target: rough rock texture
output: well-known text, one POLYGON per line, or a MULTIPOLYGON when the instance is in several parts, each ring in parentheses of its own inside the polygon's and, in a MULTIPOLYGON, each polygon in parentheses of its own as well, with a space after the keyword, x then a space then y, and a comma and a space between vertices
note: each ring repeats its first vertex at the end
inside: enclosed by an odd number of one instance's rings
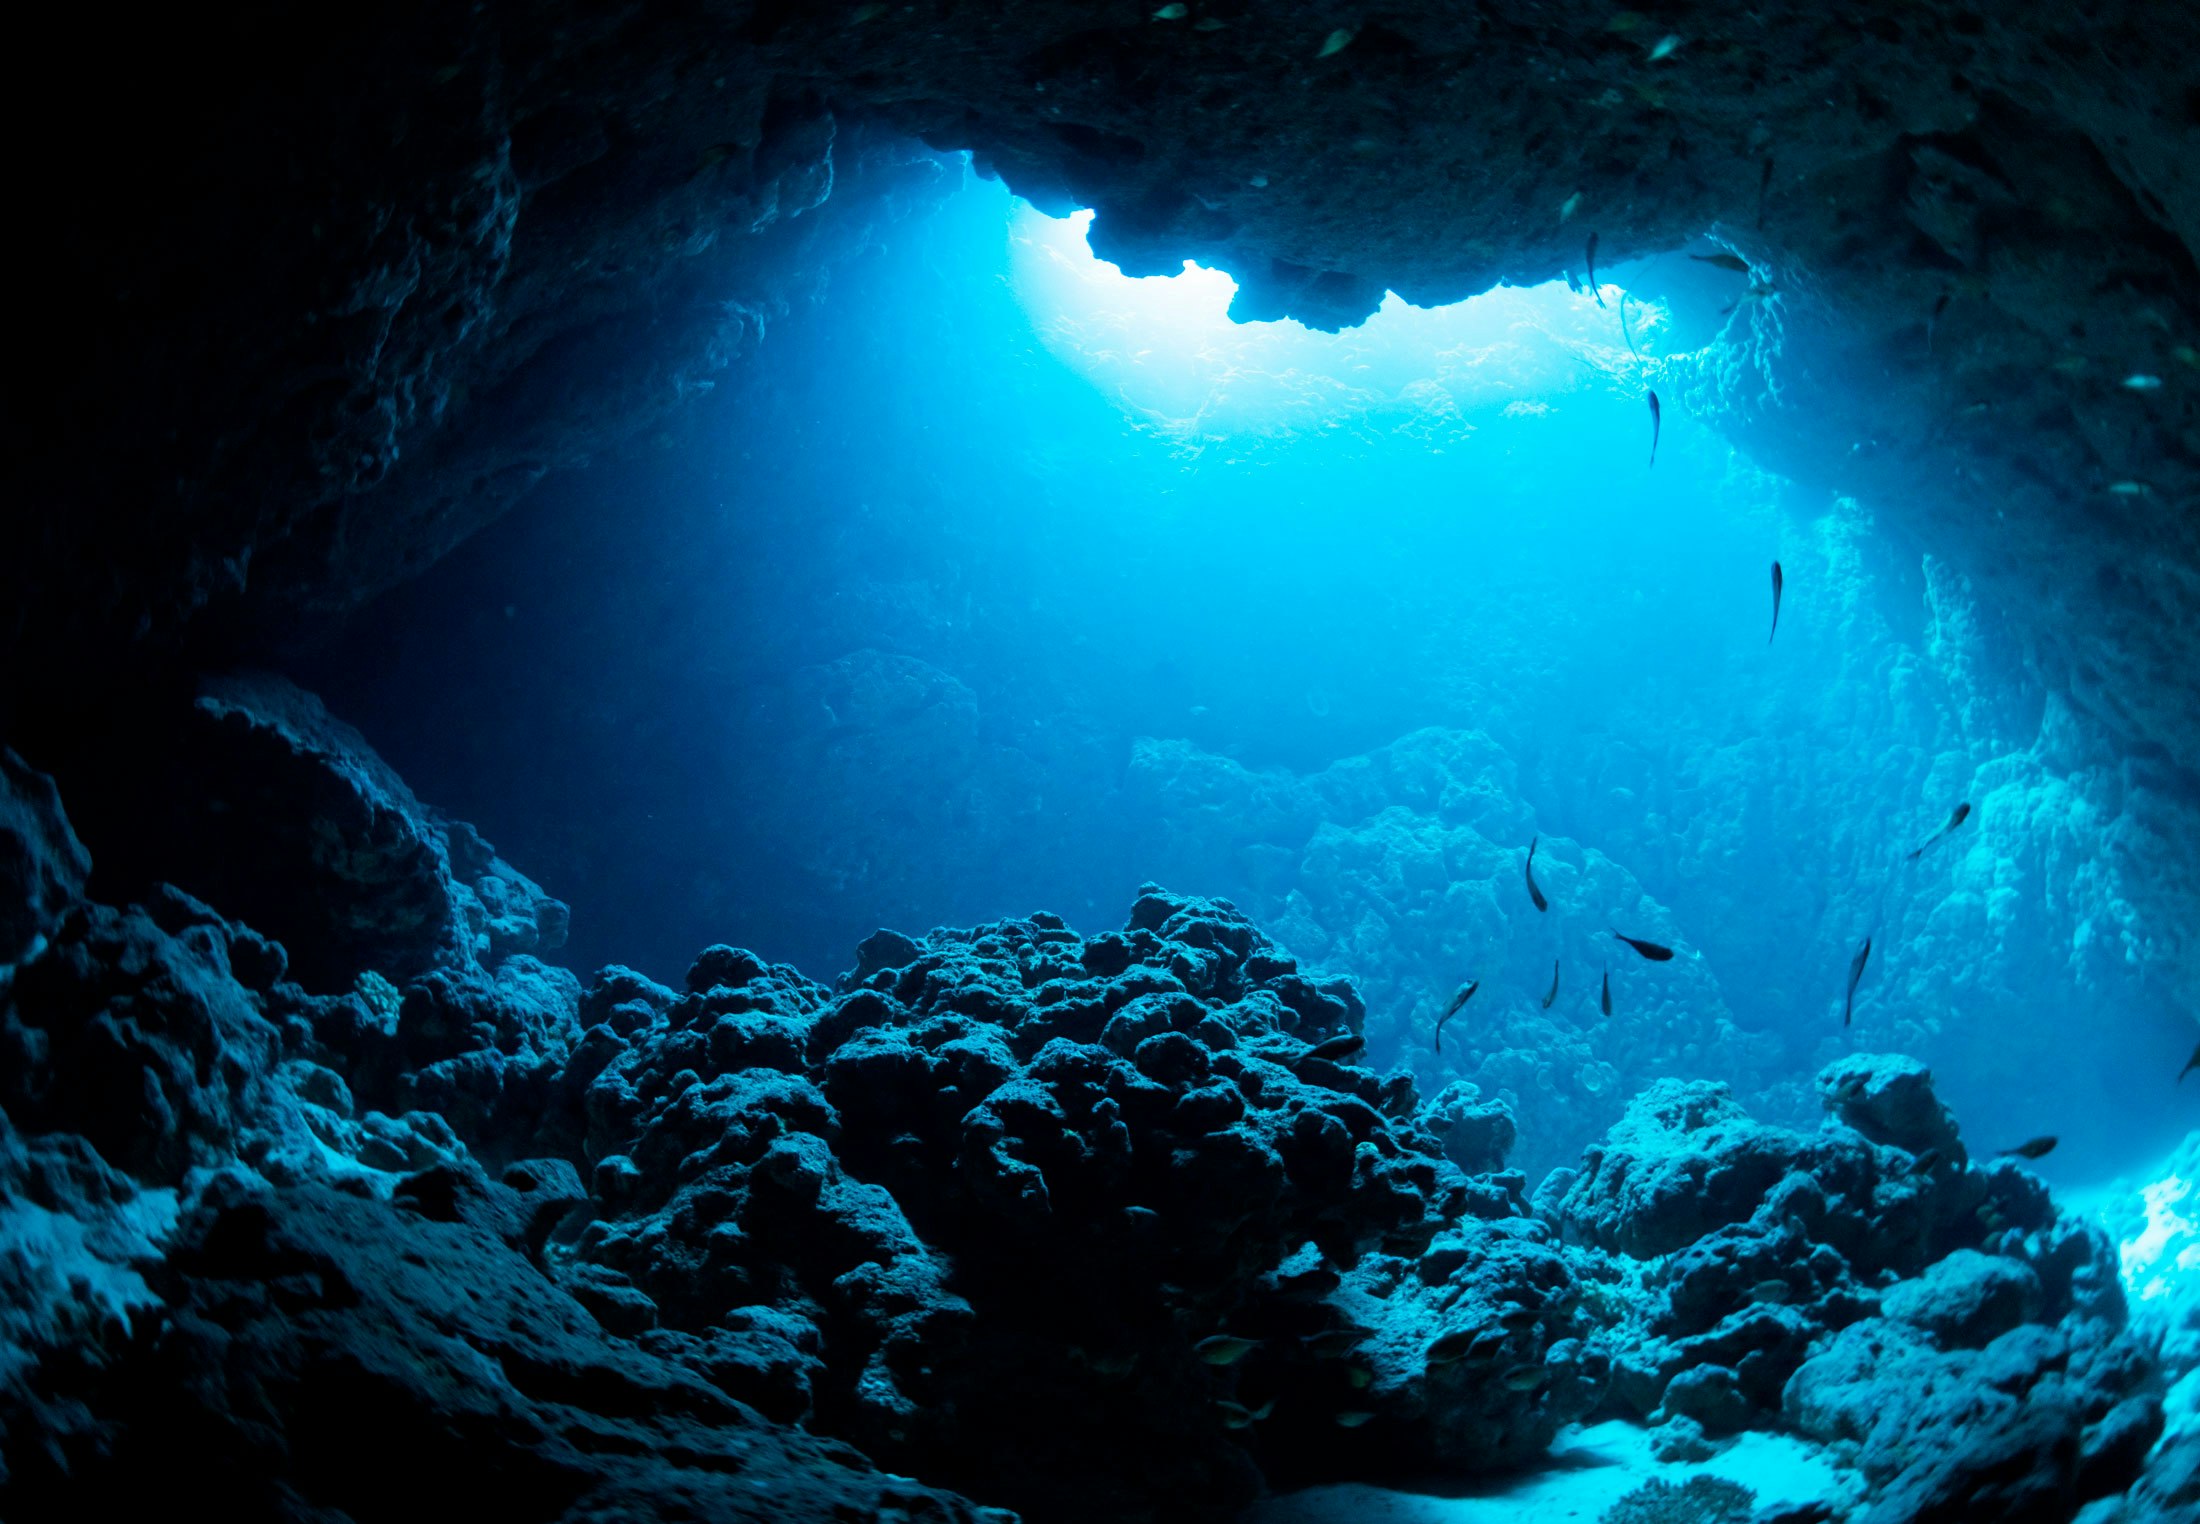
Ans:
POLYGON ((1310 1056, 1313 1041, 1358 1030, 1363 1012, 1349 984, 1307 979, 1229 905, 1175 897, 1148 886, 1123 931, 1083 939, 1050 915, 915 940, 884 932, 865 943, 840 995, 729 947, 704 952, 678 995, 612 970, 585 1001, 607 1020, 590 1031, 582 1148, 598 1216, 576 1236, 568 1283, 608 1321, 713 1373, 759 1405, 853 1439, 881 1460, 1051 1518, 1193 1517, 1246 1500, 1262 1466, 1312 1476, 1380 1462, 1488 1469, 1532 1454, 1595 1399, 1571 1269, 1527 1216, 1518 1174, 1470 1180, 1446 1162, 1408 1079, 1310 1056), (1457 1328, 1491 1334, 1472 1361, 1426 1359, 1434 1339, 1457 1328), (1242 1358, 1208 1360, 1200 1341, 1225 1335, 1258 1341, 1242 1358))
MULTIPOLYGON (((1084 939, 1050 916, 917 939, 879 932, 837 992, 722 945, 699 955, 680 993, 614 967, 587 988, 486 928, 453 942, 458 912, 301 921, 333 946, 364 921, 402 983, 369 968, 340 994, 301 988, 283 946, 165 885, 126 909, 79 900, 0 991, 0 1502, 25 1519, 145 1511, 177 1488, 220 1485, 250 1517, 381 1517, 410 1506, 417 1466, 438 1475, 448 1509, 567 1517, 978 1518, 945 1484, 1056 1519, 1223 1518, 1271 1476, 1325 1478, 1377 1466, 1512 1467, 1600 1400, 1606 1371, 1574 1260, 1528 1212, 1522 1175, 1501 1169, 1510 1116, 1463 1093, 1424 1110, 1411 1079, 1313 1055, 1317 1041, 1358 1032, 1366 1012, 1349 983, 1304 975, 1231 906, 1144 891, 1123 931, 1084 939), (921 1474, 920 1484, 880 1476, 866 1455, 921 1474)), ((203 709, 262 777, 310 782, 253 791, 265 853, 230 888, 290 881, 305 904, 415 905, 418 884, 479 896, 443 865, 493 861, 462 827, 436 828, 378 763, 285 689, 203 709), (333 851, 299 823, 322 818, 400 851, 333 851)))
POLYGON ((527 1194, 448 1166, 403 1178, 385 1195, 304 1181, 279 1191, 227 1174, 200 1190, 149 1279, 158 1316, 72 1392, 103 1424, 58 1452, 13 1454, 12 1483, 23 1519, 158 1513, 182 1491, 216 1490, 240 1517, 460 1518, 486 1512, 527 1519, 597 1520, 680 1516, 746 1520, 976 1520, 1001 1516, 876 1471, 852 1449, 778 1428, 674 1364, 614 1339, 519 1252, 529 1214, 527 1194))
MULTIPOLYGON (((1830 1120, 1815 1134, 1755 1123, 1718 1084, 1664 1080, 1531 1208, 1510 1109, 1461 1082, 1424 1104, 1411 1076, 1314 1049, 1362 1033, 1368 1011, 1349 982, 1307 974, 1229 904, 1143 889, 1122 931, 1082 937, 1052 916, 865 941, 837 989, 725 945, 704 949, 677 991, 617 967, 580 984, 524 950, 536 903, 500 932, 522 880, 464 828, 435 826, 399 883, 446 881, 483 911, 374 921, 403 983, 369 969, 338 994, 302 988, 283 946, 172 886, 121 909, 78 898, 0 988, 0 1511, 28 1520, 151 1513, 182 1491, 219 1491, 243 1517, 740 1518, 839 1521, 1002 1518, 938 1487, 1056 1520, 1225 1518, 1261 1485, 1413 1470, 1472 1476, 1530 1464, 1564 1423, 1606 1407, 1663 1419, 1675 1454, 1783 1423, 1839 1448, 1872 1486, 1871 1524, 2066 1518, 2141 1479, 2128 1508, 2189 1493, 2186 1464, 2165 1445, 2158 1364, 2130 1333, 2107 1242, 2008 1160, 1973 1170, 1923 1068, 1901 1057, 1852 1057, 1819 1077, 1830 1120)), ((209 711, 301 777, 357 776, 345 800, 409 800, 378 765, 301 719, 278 724, 272 699, 209 711)), ((295 827, 329 805, 308 787, 263 792, 271 862, 326 905, 377 880, 295 827)))
POLYGON ((2008 1160, 1975 1170, 1956 1162, 1951 1126, 1918 1065, 1896 1056, 1856 1056, 1820 1076, 1833 1117, 1815 1134, 1757 1124, 1718 1085, 1664 1081, 1646 1092, 1545 1209, 1568 1235, 1635 1261, 1650 1297, 1614 1322, 1608 1345, 1615 1399, 1639 1412, 1713 1436, 1783 1423, 1848 1455, 1872 1488, 1872 1521, 2068 1519, 2080 1505, 2130 1487, 2163 1427, 2160 1376, 2146 1341, 2128 1334, 2114 1252, 2097 1226, 2055 1208, 2036 1179, 2008 1160), (1852 1115, 1886 1116, 1862 1097, 1892 1097, 1929 1126, 1917 1153, 1869 1139, 1849 1124, 1852 1115))
MULTIPOLYGON (((849 1447, 781 1429, 672 1361, 621 1341, 547 1275, 536 1255, 552 1225, 585 1195, 570 1163, 515 1164, 494 1185, 442 1115, 361 1110, 341 1069, 371 1081, 342 1045, 398 1013, 394 987, 316 998, 289 981, 279 946, 171 888, 128 910, 76 903, 0 994, 0 1512, 25 1521, 170 1512, 178 1496, 217 1495, 241 1518, 469 1517, 485 1510, 544 1520, 672 1517, 856 1521, 998 1517, 949 1495, 881 1474, 849 1447)), ((526 976, 480 995, 501 1016, 470 1036, 490 1043, 521 1027, 571 1036, 572 1004, 541 1015, 528 958, 510 958, 526 976)), ((399 1087, 439 1094, 434 1083, 408 1072, 399 1087)), ((425 925, 422 957, 440 947, 440 927, 425 925)), ((462 1126, 495 1115, 451 1105, 462 1126)))
POLYGON ((1143 739, 1133 747, 1128 792, 1152 822, 1150 851, 1172 873, 1248 884, 1276 937, 1313 966, 1352 972, 1370 1007, 1369 1029, 1381 1057, 1405 1065, 1432 1091, 1462 1079, 1506 1106, 1519 1122, 1534 1169, 1570 1161, 1617 1118, 1629 1086, 1674 1073, 1719 1078, 1761 1095, 1776 1083, 1767 1071, 1776 1043, 1737 1026, 1715 974, 1678 920, 1622 865, 1594 847, 1546 834, 1538 844, 1537 873, 1554 909, 1537 913, 1521 885, 1535 818, 1507 752, 1483 732, 1427 729, 1309 775, 1254 771, 1183 741, 1143 739), (1671 964, 1647 965, 1609 935, 1615 921, 1682 952, 1671 964), (1481 988, 1437 1042, 1436 1019, 1461 980, 1474 978, 1481 988), (1610 971, 1616 1016, 1604 1020, 1599 1003, 1603 973, 1610 971), (1562 978, 1558 999, 1545 1008, 1556 962, 1562 978))
POLYGON ((1582 4, 1400 5, 1348 15, 1315 5, 1157 7, 1125 1, 968 12, 935 2, 870 9, 751 4, 649 17, 495 5, 305 28, 165 20, 116 36, 56 37, 50 57, 96 59, 113 135, 134 143, 134 195, 110 195, 104 163, 61 148, 26 164, 26 198, 53 209, 47 305, 69 315, 30 346, 26 523, 0 589, 11 659, 92 634, 109 646, 252 582, 279 598, 344 600, 431 558, 559 458, 635 428, 741 345, 798 265, 828 186, 871 177, 871 156, 841 146, 842 123, 868 120, 979 155, 1043 203, 1095 205, 1094 244, 1135 272, 1197 257, 1237 275, 1242 314, 1353 322, 1389 287, 1422 302, 1558 273, 1597 232, 1607 265, 1719 229, 1773 275, 1778 295, 1744 307, 1728 340, 1674 365, 1670 386, 1804 476, 1840 479, 1895 502, 2028 599, 2076 694, 2139 744, 2189 758, 2196 599, 2193 246, 2200 229, 2187 58, 2200 22, 2183 8, 2120 3, 2082 17, 2042 0, 1981 10, 1951 1, 1846 14, 1717 0, 1644 15, 1582 4))
POLYGON ((552 953, 565 942, 568 909, 503 860, 471 827, 428 809, 356 731, 331 715, 316 697, 273 673, 246 672, 201 678, 189 703, 152 703, 98 743, 158 749, 161 768, 106 774, 96 802, 104 887, 140 894, 152 883, 169 880, 291 948, 289 972, 316 993, 344 992, 367 973, 398 983, 434 968, 459 971, 489 968, 515 954, 552 953))
POLYGON ((0 966, 9 964, 26 954, 66 907, 81 895, 91 869, 90 858, 68 823, 52 780, 28 767, 15 753, 0 747, 0 966))

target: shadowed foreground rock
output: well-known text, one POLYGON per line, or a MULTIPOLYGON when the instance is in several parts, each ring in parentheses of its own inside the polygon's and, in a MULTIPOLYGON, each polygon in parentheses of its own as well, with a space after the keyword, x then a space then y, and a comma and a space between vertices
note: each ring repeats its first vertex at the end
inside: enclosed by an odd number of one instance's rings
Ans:
POLYGON ((2055 1207, 2040 1182, 2012 1160, 1966 1169, 1952 1123, 1920 1066, 1901 1057, 1857 1055, 1829 1068, 1819 1081, 1832 1116, 1815 1135, 1754 1123, 1719 1085, 1663 1080, 1637 1098, 1625 1119, 1545 1205, 1568 1235, 1616 1251, 1637 1269, 1648 1296, 1615 1329, 1613 1392, 1622 1405, 1692 1437, 1782 1426, 1825 1443, 1862 1473, 1873 1495, 1867 1524, 2069 1518, 2080 1505, 2130 1487, 2163 1427, 2162 1383, 2148 1343, 2122 1332, 2127 1317, 2113 1248, 2097 1225, 2055 1207))
MULTIPOLYGON (((341 995, 301 989, 282 946, 172 887, 122 909, 77 899, 0 992, 0 1511, 25 1520, 148 1513, 181 1491, 218 1491, 241 1516, 285 1519, 706 1517, 844 1521, 999 1518, 941 1487, 1045 1521, 1226 1519, 1264 1486, 1412 1472, 1473 1477, 1532 1465, 1565 1422, 1604 1411, 1653 1416, 1671 1454, 1776 1425, 1825 1440, 1862 1475, 1875 1524, 1955 1518, 2055 1521, 2132 1483, 2163 1420, 2151 1353, 2129 1335, 2108 1246, 2011 1162, 1972 1170, 1922 1067, 1896 1058, 1850 1058, 1820 1078, 1833 1121, 1812 1135, 1754 1123, 1718 1085, 1664 1080, 1531 1207, 1508 1109, 1459 1086, 1424 1104, 1407 1073, 1377 1074, 1356 1061, 1364 1008, 1349 983, 1306 975, 1230 905, 1145 888, 1121 931, 1082 937, 1052 915, 866 941, 837 989, 725 945, 705 949, 677 992, 617 967, 578 983, 492 934, 454 949, 443 917, 420 917, 402 984, 375 972, 341 995)), ((353 868, 276 829, 274 866, 334 891, 353 868)), ((2146 1497, 2185 1485, 2158 1457, 2146 1497)))

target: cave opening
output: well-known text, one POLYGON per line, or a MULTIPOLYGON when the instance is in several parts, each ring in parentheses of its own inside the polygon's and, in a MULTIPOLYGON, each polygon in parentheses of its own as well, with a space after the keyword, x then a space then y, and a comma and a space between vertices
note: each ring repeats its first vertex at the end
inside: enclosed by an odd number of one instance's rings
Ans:
POLYGON ((1362 24, 1215 1, 1124 10, 853 5, 531 18, 491 0, 376 57, 173 116, 175 195, 83 217, 61 283, 87 317, 26 433, 49 516, 1 576, 0 983, 0 1515, 133 1516, 190 1487, 286 1520, 513 1508, 530 1517, 1267 1524, 1356 1518, 2136 1523, 2200 1501, 2200 1154, 2189 681, 2178 418, 2190 425, 2185 260, 2149 160, 1973 88, 1983 57, 1821 96, 1822 59, 1792 69, 1836 120, 1768 126, 1768 47, 1907 49, 1929 25, 1670 32, 1639 13, 1507 22, 1454 6, 1362 24), (444 1492, 385 1475, 393 1449, 444 1492))
POLYGON ((1148 880, 1233 900, 1309 965, 1359 983, 1376 1054, 1433 1090, 1464 1079, 1516 1109, 1527 1168, 1562 1165, 1597 1137, 1647 1078, 1724 1079, 1764 1115, 1801 1123, 1818 1110, 1808 1077, 1845 1051, 1903 1050, 1929 1062, 1952 1105, 1990 1135, 2062 1137, 2048 1172, 2092 1182, 2158 1158, 2181 1126, 2177 1095, 2141 1081, 2174 1066, 2184 1020, 2147 964, 2145 896, 2115 852, 2118 794, 2013 620, 1889 506, 1808 490, 1758 466, 1692 412, 1688 369, 1734 325, 1777 321, 1743 276, 1682 252, 1600 273, 1600 291, 1554 283, 1427 310, 1397 300, 1343 333, 1228 318, 1233 282, 1217 271, 1132 279, 1090 254, 1083 217, 1052 219, 976 177, 929 216, 892 232, 661 440, 571 476, 360 617, 304 674, 426 796, 468 819, 577 906, 569 958, 675 980, 697 946, 730 941, 830 980, 872 929, 970 925, 1050 906, 1096 930, 1148 880), (1480 978, 1482 1025, 1446 1058, 1427 1037, 1444 994, 1480 978), (1684 948, 1671 966, 1613 956, 1612 926, 1684 948), (1844 1029, 1845 972, 1866 935, 1877 946, 1844 1029), (1532 838, 1549 913, 1514 892, 1532 838), (1645 390, 1668 388, 1654 466, 1645 390), (1960 803, 1969 824, 1912 860, 1960 803))

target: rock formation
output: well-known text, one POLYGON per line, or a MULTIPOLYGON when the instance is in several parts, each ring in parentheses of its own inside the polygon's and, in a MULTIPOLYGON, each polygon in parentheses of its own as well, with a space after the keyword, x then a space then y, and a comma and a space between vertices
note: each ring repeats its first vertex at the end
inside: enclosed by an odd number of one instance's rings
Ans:
MULTIPOLYGON (((677 991, 613 966, 582 986, 534 956, 547 915, 538 891, 510 934, 463 914, 373 919, 383 963, 332 994, 303 987, 283 946, 169 885, 124 908, 97 903, 66 874, 28 881, 45 930, 0 992, 0 1494, 13 1518, 147 1510, 179 1488, 218 1486, 251 1516, 372 1518, 419 1509, 413 1479, 438 1476, 437 1507, 573 1520, 686 1510, 739 1519, 982 1519, 1003 1504, 1034 1520, 1226 1518, 1262 1486, 1404 1470, 1479 1475, 1531 1464, 1568 1420, 1614 1410, 1656 1418, 1667 1450, 1686 1454, 1746 1429, 1788 1426, 1836 1447, 1886 1520, 2062 1518, 2133 1483, 2162 1424, 2160 1371, 2127 1319, 2108 1244, 2012 1162, 1972 1168, 1924 1069, 1896 1057, 1853 1057, 1819 1077, 1831 1119, 1813 1134, 1753 1122, 1718 1084, 1667 1079, 1640 1096, 1606 1142, 1539 1188, 1505 1165, 1515 1120, 1462 1084, 1424 1101, 1410 1073, 1367 1066, 1357 990, 1304 972, 1231 905, 1144 889, 1121 931, 1082 936, 1049 914, 917 938, 880 931, 835 988, 725 945, 704 949, 677 991)), ((381 881, 295 824, 372 819, 413 881, 526 886, 463 827, 433 818, 372 753, 286 689, 232 686, 213 718, 316 785, 256 794, 266 852, 226 887, 291 882, 309 934, 344 947, 318 909, 381 881)), ((70 839, 43 779, 10 775, 49 852, 70 839)), ((2144 1485, 2173 1500, 2188 1486, 2166 1451, 2144 1485)))
POLYGON ((553 466, 640 427, 738 352, 820 249, 937 175, 881 132, 966 150, 1045 206, 1093 205, 1095 247, 1135 272, 1198 258, 1238 277, 1241 315, 1353 323, 1389 288, 1426 303, 1579 268, 1592 232, 1607 268, 1717 231, 1779 288, 1668 383, 1778 466, 1882 497, 2033 609, 2074 694, 2134 744, 2183 755, 2191 738, 2192 456, 2194 179, 2187 56, 2200 21, 2172 7, 2122 7, 2082 22, 2044 0, 1982 12, 1952 2, 1844 18, 1782 7, 1699 4, 1665 16, 1580 6, 1396 6, 1368 15, 1216 3, 1186 8, 1038 3, 981 18, 934 4, 808 8, 770 4, 614 23, 496 6, 412 19, 365 13, 340 27, 225 30, 175 18, 115 36, 57 36, 53 56, 97 58, 113 136, 136 144, 135 196, 107 195, 99 169, 64 147, 26 165, 28 200, 52 208, 47 310, 68 314, 33 345, 24 517, 1 596, 11 670, 44 680, 80 637, 104 652, 245 592, 274 606, 345 604, 431 560, 553 466))

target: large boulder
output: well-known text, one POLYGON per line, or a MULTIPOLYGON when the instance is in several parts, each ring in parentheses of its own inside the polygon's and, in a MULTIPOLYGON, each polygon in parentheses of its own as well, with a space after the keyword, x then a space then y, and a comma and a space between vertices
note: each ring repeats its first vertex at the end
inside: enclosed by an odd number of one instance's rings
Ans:
POLYGON ((90 857, 71 829, 52 780, 32 769, 11 750, 0 748, 0 966, 10 964, 28 952, 39 937, 51 928, 63 910, 82 896, 91 868, 90 857))
POLYGON ((499 858, 469 825, 447 821, 424 805, 357 732, 330 714, 314 695, 271 673, 238 673, 205 679, 175 739, 174 777, 164 782, 149 861, 155 872, 291 948, 293 977, 315 992, 342 992, 368 971, 399 983, 433 969, 486 964, 512 953, 548 953, 564 943, 567 909, 499 858))
POLYGON ((1084 938, 1048 914, 961 931, 870 938, 838 992, 728 946, 705 950, 676 995, 617 971, 582 1003, 600 1021, 581 1042, 613 1054, 585 1087, 582 1160, 594 1184, 593 1221, 572 1230, 568 1282, 589 1305, 892 1463, 1053 1519, 1221 1518, 1253 1493, 1261 1473, 1310 1478, 1378 1464, 1505 1468, 1536 1452, 1601 1390, 1571 1265, 1527 1213, 1517 1173, 1471 1181, 1451 1165, 1432 1127, 1460 1125, 1459 1107, 1424 1113, 1410 1078, 1315 1054, 1320 1040, 1355 1033, 1365 1014, 1349 984, 1309 977, 1231 906, 1144 889, 1123 930, 1084 938))

